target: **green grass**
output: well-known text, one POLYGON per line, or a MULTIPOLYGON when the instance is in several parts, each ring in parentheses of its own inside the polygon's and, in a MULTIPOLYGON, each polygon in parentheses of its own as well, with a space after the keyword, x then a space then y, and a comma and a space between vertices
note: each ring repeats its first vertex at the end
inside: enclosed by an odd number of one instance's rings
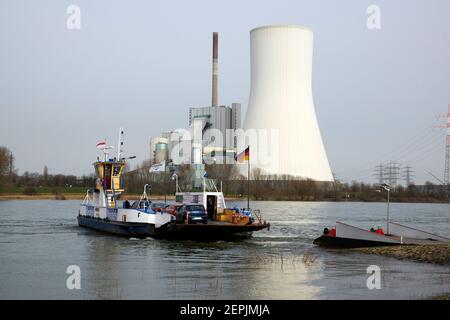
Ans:
MULTIPOLYGON (((75 186, 71 188, 69 187, 51 187, 43 186, 41 187, 32 187, 36 192, 36 194, 54 194, 56 189, 57 190, 63 194, 82 194, 86 193, 86 187, 79 187, 75 186)), ((23 194, 23 192, 26 187, 21 187, 13 186, 11 187, 5 188, 5 190, 1 193, 10 194, 23 194)))

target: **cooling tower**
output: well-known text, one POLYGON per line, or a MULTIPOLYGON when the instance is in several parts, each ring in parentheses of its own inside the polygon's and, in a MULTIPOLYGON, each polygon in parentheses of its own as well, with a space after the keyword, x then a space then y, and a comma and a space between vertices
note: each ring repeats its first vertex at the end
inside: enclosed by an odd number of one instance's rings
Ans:
POLYGON ((258 143, 248 142, 250 146, 250 158, 258 160, 251 162, 253 167, 259 167, 265 174, 284 174, 321 181, 334 181, 330 168, 316 117, 312 94, 312 75, 313 33, 310 29, 300 26, 282 25, 260 27, 250 31, 251 44, 251 87, 249 103, 244 124, 245 129, 267 130, 269 136, 273 132, 278 132, 277 146, 273 141, 263 141, 259 139, 258 143), (262 145, 267 148, 270 155, 270 162, 263 163, 260 150, 262 145))

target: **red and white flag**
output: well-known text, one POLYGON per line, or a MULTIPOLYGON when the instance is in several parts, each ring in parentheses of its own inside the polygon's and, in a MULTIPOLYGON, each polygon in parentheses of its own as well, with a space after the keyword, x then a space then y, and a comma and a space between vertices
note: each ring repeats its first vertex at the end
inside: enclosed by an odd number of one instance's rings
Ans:
POLYGON ((107 141, 103 140, 101 141, 100 141, 96 144, 96 148, 100 148, 99 149, 106 147, 106 142, 107 141))

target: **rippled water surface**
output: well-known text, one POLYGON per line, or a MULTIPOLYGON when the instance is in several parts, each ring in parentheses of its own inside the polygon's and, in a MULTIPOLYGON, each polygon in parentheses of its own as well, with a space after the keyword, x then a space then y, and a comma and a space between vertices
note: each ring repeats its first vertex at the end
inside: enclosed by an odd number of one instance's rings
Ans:
MULTIPOLYGON (((352 250, 333 250, 316 247, 311 242, 320 234, 325 226, 333 225, 336 220, 367 227, 384 225, 386 206, 382 203, 272 202, 253 202, 253 206, 261 208, 265 217, 271 224, 270 230, 255 233, 252 239, 235 242, 203 242, 156 240, 151 239, 137 240, 107 235, 78 227, 76 220, 79 201, 41 201, 0 201, 0 299, 7 299, 246 299, 417 299, 450 292, 450 268, 431 264, 397 260, 393 258, 363 254, 352 250), (67 290, 66 285, 66 267, 77 264, 81 270, 81 290, 67 290), (370 264, 381 267, 381 290, 369 290, 365 284, 369 275, 365 272, 370 264)), ((450 206, 445 204, 391 204, 391 218, 397 222, 450 236, 450 206)), ((244 208, 245 203, 227 203, 244 208)))

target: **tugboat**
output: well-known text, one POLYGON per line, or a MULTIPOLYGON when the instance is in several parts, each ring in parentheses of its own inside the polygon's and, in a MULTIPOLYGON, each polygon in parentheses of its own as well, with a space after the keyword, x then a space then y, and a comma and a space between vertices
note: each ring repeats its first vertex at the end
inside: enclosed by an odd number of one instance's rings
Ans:
POLYGON ((173 217, 171 214, 161 211, 155 211, 150 208, 151 203, 147 196, 146 192, 148 185, 144 185, 144 191, 140 199, 131 205, 126 200, 120 208, 118 202, 121 195, 124 191, 123 172, 127 159, 122 156, 122 141, 123 129, 121 129, 119 135, 118 154, 116 158, 109 158, 108 150, 112 147, 106 145, 106 141, 101 141, 96 146, 103 151, 103 160, 98 159, 94 164, 95 172, 97 179, 95 188, 87 190, 86 196, 81 204, 77 218, 79 226, 124 236, 131 237, 138 237, 157 236, 172 221, 173 217))
POLYGON ((86 196, 81 204, 77 218, 79 226, 127 237, 146 238, 144 237, 213 240, 221 240, 251 237, 253 232, 269 228, 270 224, 262 220, 260 210, 226 208, 224 194, 214 186, 214 190, 210 190, 206 185, 209 180, 203 178, 203 192, 180 192, 177 180, 176 204, 171 206, 178 209, 170 211, 159 207, 153 206, 147 195, 149 185, 145 184, 142 196, 131 205, 127 200, 119 204, 119 200, 124 191, 123 171, 126 164, 126 160, 134 157, 122 158, 122 141, 123 130, 121 129, 119 136, 118 153, 116 158, 109 158, 108 147, 105 140, 98 143, 96 147, 103 151, 103 160, 98 159, 94 164, 97 179, 95 188, 87 190, 86 196), (202 224, 191 218, 186 208, 190 206, 201 206, 206 213, 202 224))

